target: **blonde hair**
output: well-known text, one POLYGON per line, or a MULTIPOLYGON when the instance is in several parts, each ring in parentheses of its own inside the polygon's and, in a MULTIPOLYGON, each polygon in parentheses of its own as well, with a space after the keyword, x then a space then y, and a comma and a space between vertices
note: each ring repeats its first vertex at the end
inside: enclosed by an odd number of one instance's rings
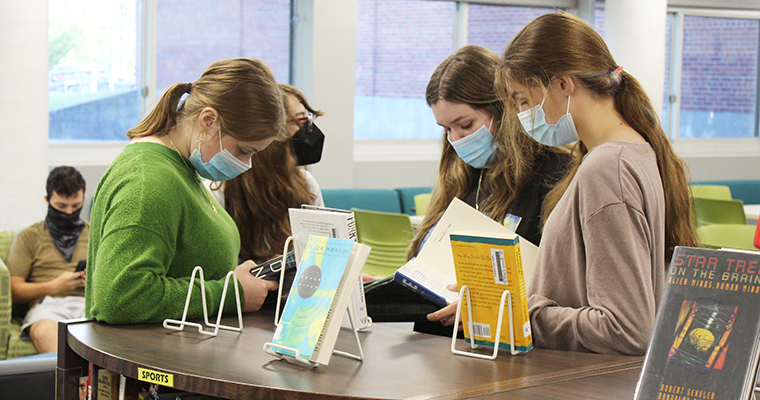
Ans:
MULTIPOLYGON (((698 242, 691 210, 686 166, 673 150, 662 128, 658 117, 641 85, 632 75, 620 70, 603 40, 594 29, 577 17, 562 13, 553 13, 538 17, 523 28, 505 49, 498 75, 503 80, 508 78, 529 87, 547 87, 552 77, 568 74, 596 96, 613 98, 616 109, 623 119, 649 143, 655 153, 664 191, 665 203, 665 252, 669 260, 676 245, 697 246, 698 242)), ((570 172, 547 196, 543 217, 547 217, 568 187, 587 150, 580 142, 574 149, 575 166, 570 172)))
MULTIPOLYGON (((512 102, 503 102, 496 90, 495 75, 500 59, 495 52, 479 46, 465 46, 450 56, 439 65, 431 76, 426 92, 426 102, 431 106, 441 100, 468 105, 476 109, 486 111, 495 121, 490 128, 497 146, 494 152, 495 159, 483 173, 482 188, 489 196, 482 200, 478 209, 500 223, 518 194, 533 177, 536 160, 543 158, 549 153, 564 151, 539 144, 523 133, 516 116, 518 107, 512 102)), ((445 131, 441 139, 443 148, 440 162, 438 179, 434 187, 430 205, 408 252, 409 259, 418 253, 425 237, 441 217, 454 197, 464 199, 472 187, 475 170, 461 159, 447 139, 445 131)))
POLYGON ((264 140, 273 137, 278 140, 285 140, 287 136, 285 129, 285 117, 282 94, 270 70, 259 60, 247 58, 237 58, 218 61, 214 63, 193 83, 178 83, 171 86, 166 90, 153 110, 135 127, 126 133, 129 138, 167 135, 180 121, 196 118, 204 108, 209 107, 217 111, 221 130, 239 140, 248 141, 264 140), (180 107, 179 102, 184 93, 189 94, 180 107))

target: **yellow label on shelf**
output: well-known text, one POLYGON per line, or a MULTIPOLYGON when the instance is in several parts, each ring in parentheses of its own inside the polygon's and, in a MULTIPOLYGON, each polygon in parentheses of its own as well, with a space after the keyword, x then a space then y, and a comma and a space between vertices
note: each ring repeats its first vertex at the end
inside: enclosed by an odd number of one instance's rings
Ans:
POLYGON ((159 384, 160 385, 169 387, 173 387, 173 374, 165 373, 143 368, 138 368, 138 379, 142 381, 159 384))

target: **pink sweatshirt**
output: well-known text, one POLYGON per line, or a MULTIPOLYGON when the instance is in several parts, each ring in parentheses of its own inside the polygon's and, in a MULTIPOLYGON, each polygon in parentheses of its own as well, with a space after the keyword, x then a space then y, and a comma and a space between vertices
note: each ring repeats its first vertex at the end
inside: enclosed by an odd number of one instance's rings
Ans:
POLYGON ((635 143, 612 141, 598 146, 587 154, 568 188, 546 222, 529 290, 529 308, 535 344, 542 348, 636 355, 644 355, 655 321, 655 315, 664 286, 666 270, 664 231, 665 210, 663 189, 654 152, 648 143, 635 143))

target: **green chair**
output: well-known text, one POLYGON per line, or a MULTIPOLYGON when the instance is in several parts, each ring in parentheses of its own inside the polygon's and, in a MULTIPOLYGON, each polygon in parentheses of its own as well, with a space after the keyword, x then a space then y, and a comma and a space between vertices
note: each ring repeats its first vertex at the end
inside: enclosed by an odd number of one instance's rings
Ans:
POLYGON ((700 226, 715 224, 737 224, 739 225, 747 223, 742 201, 738 200, 724 200, 704 198, 694 197, 694 207, 696 215, 697 225, 700 226))
POLYGON ((695 198, 701 198, 723 200, 731 200, 732 198, 731 192, 729 186, 723 185, 690 185, 689 188, 690 188, 691 196, 695 198))
POLYGON ((10 278, 10 273, 5 263, 12 243, 17 233, 16 231, 0 231, 0 360, 15 358, 36 354, 37 352, 32 342, 20 339, 20 328, 27 309, 26 307, 13 307, 12 302, 10 278))
POLYGON ((414 195, 415 209, 416 215, 420 216, 424 216, 426 213, 431 200, 432 193, 426 193, 422 194, 414 195))
POLYGON ((751 225, 743 224, 715 224, 697 227, 697 232, 700 243, 703 247, 715 249, 724 248, 729 248, 745 250, 759 250, 753 243, 756 227, 751 225))
POLYGON ((354 209, 356 223, 358 242, 369 245, 372 249, 362 272, 377 276, 386 276, 393 273, 406 262, 406 253, 412 239, 414 231, 408 215, 399 213, 389 213, 354 209))

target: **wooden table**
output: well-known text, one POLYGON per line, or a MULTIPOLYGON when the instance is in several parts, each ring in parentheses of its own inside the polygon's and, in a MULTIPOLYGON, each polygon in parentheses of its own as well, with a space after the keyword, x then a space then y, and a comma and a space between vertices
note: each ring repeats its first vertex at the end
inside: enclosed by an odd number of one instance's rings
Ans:
MULTIPOLYGON (((189 328, 182 332, 168 331, 158 324, 114 326, 87 320, 60 322, 59 327, 59 348, 57 382, 57 400, 76 400, 77 378, 89 360, 98 366, 137 379, 138 367, 173 374, 175 389, 227 398, 264 399, 279 398, 296 399, 331 398, 435 399, 459 399, 479 396, 486 399, 504 399, 507 395, 511 399, 611 399, 632 398, 643 358, 567 352, 536 349, 514 357, 505 350, 493 361, 453 355, 449 349, 451 339, 376 325, 360 335, 365 356, 364 363, 334 354, 329 365, 311 369, 276 359, 262 350, 263 344, 271 339, 274 331, 271 315, 246 315, 243 333, 221 331, 217 337, 206 337, 189 328)), ((349 331, 342 331, 335 349, 354 352, 356 345, 349 331)), ((460 349, 467 346, 460 341, 460 349)))

